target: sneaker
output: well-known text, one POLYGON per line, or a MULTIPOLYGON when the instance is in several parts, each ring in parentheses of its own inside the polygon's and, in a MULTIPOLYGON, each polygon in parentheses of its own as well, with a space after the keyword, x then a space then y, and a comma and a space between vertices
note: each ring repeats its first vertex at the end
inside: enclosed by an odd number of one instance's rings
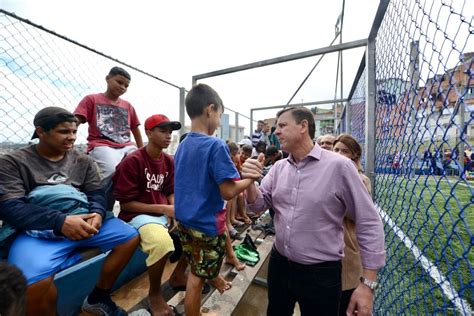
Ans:
POLYGON ((83 311, 94 314, 108 316, 127 316, 128 314, 126 311, 119 307, 112 301, 110 297, 106 300, 93 304, 88 303, 88 297, 86 297, 83 303, 82 308, 83 311))

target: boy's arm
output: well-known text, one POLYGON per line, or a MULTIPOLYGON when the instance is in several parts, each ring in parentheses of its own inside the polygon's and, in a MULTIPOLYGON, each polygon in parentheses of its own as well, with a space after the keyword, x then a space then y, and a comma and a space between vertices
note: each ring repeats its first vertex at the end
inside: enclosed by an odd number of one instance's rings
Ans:
POLYGON ((73 113, 78 120, 77 126, 78 124, 78 126, 88 121, 88 120, 92 114, 92 108, 94 108, 95 104, 94 97, 91 95, 87 95, 80 101, 73 113))
POLYGON ((137 125, 136 127, 132 128, 131 131, 134 136, 137 147, 139 148, 143 147, 143 142, 140 130, 139 129, 137 125))
POLYGON ((170 205, 174 205, 174 192, 173 194, 169 194, 167 197, 168 202, 170 205))
POLYGON ((86 122, 86 120, 84 116, 80 114, 75 114, 75 117, 78 119, 77 126, 86 122))
POLYGON ((132 213, 149 213, 160 215, 165 215, 169 217, 174 217, 174 205, 156 204, 149 204, 136 201, 131 201, 127 202, 121 202, 120 205, 122 210, 132 213))
POLYGON ((219 185, 220 193, 224 200, 229 200, 236 196, 243 191, 254 182, 254 179, 247 178, 247 179, 240 180, 236 181, 232 180, 226 180, 219 185))
MULTIPOLYGON (((253 178, 257 180, 262 177, 262 171, 263 167, 262 164, 264 160, 264 156, 261 152, 257 159, 247 159, 242 167, 242 177, 246 179, 249 178, 253 178)), ((250 203, 254 203, 257 198, 258 193, 257 192, 257 188, 253 181, 252 185, 248 186, 246 192, 246 200, 250 203)))
POLYGON ((39 230, 52 229, 57 234, 62 234, 66 237, 72 240, 79 240, 91 237, 99 231, 97 229, 86 222, 93 215, 89 214, 73 215, 68 215, 64 214, 60 211, 49 208, 27 203, 25 197, 7 200, 0 202, 0 218, 8 223, 17 229, 24 230, 35 229, 39 230))

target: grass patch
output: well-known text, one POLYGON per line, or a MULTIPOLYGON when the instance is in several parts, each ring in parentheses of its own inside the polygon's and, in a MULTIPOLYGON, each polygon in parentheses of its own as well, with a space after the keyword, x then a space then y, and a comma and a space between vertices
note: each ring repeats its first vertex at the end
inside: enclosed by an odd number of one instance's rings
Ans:
MULTIPOLYGON (((461 297, 473 307, 473 276, 474 254, 472 250, 474 229, 473 194, 474 183, 465 181, 455 177, 451 178, 420 175, 409 178, 402 175, 378 174, 376 178, 376 202, 390 217, 394 222, 420 250, 442 273, 449 281, 461 297)), ((423 269, 420 263, 415 261, 413 254, 405 246, 391 231, 390 227, 386 225, 387 265, 383 271, 382 276, 389 285, 393 281, 393 287, 385 289, 394 293, 383 293, 384 302, 387 298, 391 305, 396 307, 396 312, 427 313, 439 312, 450 313, 454 308, 439 287, 423 269)))

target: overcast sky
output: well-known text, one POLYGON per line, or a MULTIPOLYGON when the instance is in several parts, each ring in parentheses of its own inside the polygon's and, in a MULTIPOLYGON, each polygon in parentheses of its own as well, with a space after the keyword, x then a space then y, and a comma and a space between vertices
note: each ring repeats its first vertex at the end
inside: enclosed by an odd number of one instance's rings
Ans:
MULTIPOLYGON (((190 89, 192 76, 224 68, 328 46, 335 36, 334 26, 342 7, 342 1, 255 1, 245 0, 233 2, 225 1, 156 1, 92 0, 72 1, 50 0, 1 0, 1 7, 76 41, 158 76, 179 86, 190 89)), ((306 59, 201 81, 211 84, 221 95, 227 107, 249 114, 249 108, 283 104, 287 102, 316 61, 318 56, 306 59)), ((337 53, 326 56, 293 102, 306 102, 334 98, 337 53)), ((376 0, 347 0, 345 9, 343 42, 367 38, 378 4, 376 0)), ((363 48, 344 52, 344 85, 345 95, 349 92, 354 76, 363 53, 363 48)), ((267 112, 255 115, 266 117, 267 112)))
MULTIPOLYGON (((0 0, 0 7, 78 42, 187 89, 191 88, 191 76, 244 64, 328 46, 335 36, 335 25, 342 8, 342 0, 320 1, 241 0, 237 2, 201 0, 165 1, 84 0, 80 1, 48 0, 0 0)), ((320 57, 309 58, 203 80, 218 91, 227 107, 249 116, 251 108, 285 104, 320 57)), ((327 100, 335 97, 337 60, 337 53, 327 54, 304 86, 294 99, 293 103, 327 100)), ((377 0, 346 0, 343 30, 343 43, 367 38, 379 3, 377 0)), ((347 97, 365 48, 346 50, 343 54, 344 68, 343 97, 347 97)), ((135 106, 142 121, 152 113, 161 112, 173 118, 178 119, 177 96, 172 91, 172 101, 163 103, 170 105, 143 109, 139 104, 135 106)), ((472 17, 474 1, 454 0, 452 6, 462 9, 466 18, 472 17)), ((440 17, 439 7, 441 1, 421 1, 437 22, 440 17)), ((273 117, 277 110, 255 112, 254 120, 273 117)), ((124 98, 133 103, 137 92, 133 82, 124 98)), ((456 20, 460 17, 452 14, 452 19, 440 24, 457 26, 456 20)), ((441 15, 451 16, 448 3, 441 15)), ((239 124, 249 127, 249 121, 241 117, 239 124)), ((451 35, 456 34, 465 39, 465 34, 452 29, 451 35)), ((465 50, 473 51, 472 41, 465 50)), ((450 49, 449 45, 439 45, 444 49, 450 49)), ((455 54, 451 54, 455 60, 459 57, 455 54)))

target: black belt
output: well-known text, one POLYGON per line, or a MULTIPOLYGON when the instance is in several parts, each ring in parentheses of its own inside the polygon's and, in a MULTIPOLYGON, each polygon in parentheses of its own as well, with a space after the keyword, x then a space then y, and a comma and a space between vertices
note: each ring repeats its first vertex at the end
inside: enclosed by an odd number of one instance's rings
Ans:
POLYGON ((278 259, 283 260, 289 263, 290 266, 293 266, 299 268, 307 268, 326 267, 336 267, 341 265, 341 260, 335 261, 327 261, 311 264, 303 264, 296 262, 292 261, 279 253, 275 246, 273 246, 272 250, 272 254, 274 254, 278 259))

